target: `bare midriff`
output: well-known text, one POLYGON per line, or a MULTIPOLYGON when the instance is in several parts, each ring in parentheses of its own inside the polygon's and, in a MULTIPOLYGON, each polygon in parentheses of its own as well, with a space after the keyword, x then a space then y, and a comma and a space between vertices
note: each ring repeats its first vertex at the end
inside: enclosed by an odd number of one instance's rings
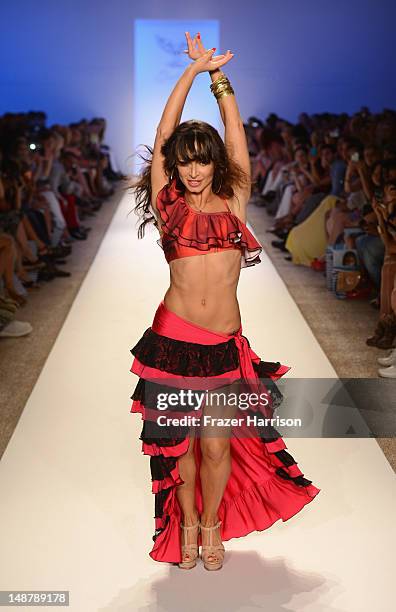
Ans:
POLYGON ((170 286, 166 292, 164 298, 165 306, 179 316, 189 321, 212 331, 231 333, 239 329, 241 321, 237 293, 237 288, 241 267, 241 251, 236 249, 229 250, 181 258, 170 261, 170 286))

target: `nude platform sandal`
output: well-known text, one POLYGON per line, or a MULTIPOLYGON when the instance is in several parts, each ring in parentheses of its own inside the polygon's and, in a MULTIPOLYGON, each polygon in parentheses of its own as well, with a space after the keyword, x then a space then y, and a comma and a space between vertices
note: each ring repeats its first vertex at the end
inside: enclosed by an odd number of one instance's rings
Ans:
POLYGON ((213 545, 213 531, 221 525, 222 521, 220 520, 217 524, 211 527, 204 527, 200 522, 200 527, 201 531, 208 531, 210 535, 209 539, 210 543, 209 545, 202 545, 201 557, 204 563, 204 568, 211 571, 216 570, 220 570, 222 567, 224 558, 225 548, 223 544, 213 545))
POLYGON ((193 569, 196 565, 196 560, 198 556, 198 543, 187 543, 187 531, 193 529, 198 528, 197 539, 199 533, 200 523, 198 520, 197 523, 193 525, 189 526, 185 526, 181 523, 182 533, 182 538, 183 542, 181 546, 182 554, 182 561, 178 564, 181 569, 193 569))

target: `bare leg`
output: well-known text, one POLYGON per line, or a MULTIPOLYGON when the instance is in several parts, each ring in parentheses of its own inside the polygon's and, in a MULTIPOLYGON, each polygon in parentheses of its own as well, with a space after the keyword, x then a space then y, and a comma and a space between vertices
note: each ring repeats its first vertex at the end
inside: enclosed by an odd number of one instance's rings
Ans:
POLYGON ((17 229, 16 236, 17 240, 23 256, 31 262, 35 261, 35 257, 32 251, 28 242, 27 236, 23 220, 19 224, 17 229))
POLYGON ((206 526, 213 526, 218 520, 217 512, 224 493, 225 488, 231 472, 230 442, 229 438, 201 438, 202 460, 200 474, 202 487, 203 503, 203 510, 201 518, 201 522, 206 526))
POLYGON ((182 512, 184 525, 189 526, 195 524, 198 518, 198 514, 195 503, 196 464, 193 450, 195 441, 194 430, 191 436, 188 450, 178 461, 178 465, 180 476, 184 482, 182 485, 177 486, 176 491, 177 496, 182 512))
POLYGON ((392 314, 393 310, 392 305, 392 296, 396 274, 396 255, 385 255, 385 260, 382 268, 381 277, 381 287, 380 310, 380 315, 387 315, 392 314))
POLYGON ((327 228, 329 236, 328 240, 328 244, 331 246, 335 244, 336 240, 342 232, 344 228, 348 221, 348 216, 346 212, 333 208, 329 216, 327 223, 327 228))
MULTIPOLYGON (((200 473, 203 502, 203 509, 201 517, 201 524, 205 527, 214 526, 218 521, 218 511, 231 471, 230 437, 231 431, 229 427, 220 427, 215 424, 205 426, 202 431, 200 443, 202 454, 202 459, 200 473)), ((205 409, 205 414, 214 418, 219 417, 231 418, 235 416, 237 406, 228 405, 226 397, 222 406, 213 401, 205 409)), ((216 545, 221 543, 220 529, 216 529, 212 534, 213 538, 212 543, 216 545)), ((210 542, 210 534, 202 529, 202 544, 207 546, 210 542)), ((225 388, 225 393, 233 391, 232 385, 225 388)), ((211 559, 209 554, 209 561, 215 560, 216 555, 211 559)), ((217 392, 222 391, 218 388, 217 392)))
MULTIPOLYGON (((182 485, 178 485, 176 489, 176 494, 182 513, 182 523, 185 527, 197 525, 196 528, 185 530, 183 534, 182 544, 197 544, 198 540, 199 526, 198 524, 199 518, 195 503, 195 493, 196 467, 194 455, 194 447, 195 437, 193 432, 190 438, 190 442, 188 450, 178 461, 179 473, 184 482, 182 485)), ((188 563, 193 561, 192 555, 190 551, 186 550, 181 558, 184 563, 188 563)))

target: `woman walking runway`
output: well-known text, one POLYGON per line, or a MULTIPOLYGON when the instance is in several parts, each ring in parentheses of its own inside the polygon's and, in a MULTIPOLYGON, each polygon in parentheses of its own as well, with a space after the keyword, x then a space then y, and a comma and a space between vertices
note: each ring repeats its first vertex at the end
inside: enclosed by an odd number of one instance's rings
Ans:
POLYGON ((221 68, 232 59, 233 53, 214 56, 214 49, 206 51, 198 35, 193 39, 186 33, 190 63, 177 82, 166 104, 157 129, 154 147, 143 172, 134 186, 136 201, 135 211, 141 218, 139 237, 143 237, 146 224, 153 222, 160 232, 159 243, 170 268, 170 285, 158 307, 152 323, 131 351, 134 357, 131 371, 140 376, 132 397, 131 412, 140 413, 143 420, 142 451, 149 456, 155 505, 155 532, 150 556, 157 561, 178 563, 182 569, 196 567, 200 545, 204 567, 210 571, 222 568, 225 552, 224 541, 268 528, 278 519, 287 520, 312 500, 320 490, 305 478, 275 427, 247 423, 247 417, 269 417, 282 399, 275 382, 291 368, 278 362, 264 361, 256 354, 243 334, 237 294, 240 270, 260 263, 261 246, 246 226, 246 210, 251 191, 250 162, 244 128, 233 88, 221 68), (213 126, 198 120, 180 121, 186 98, 196 75, 209 71, 212 92, 216 98, 225 128, 224 142, 213 126), (160 408, 158 397, 169 398, 171 391, 194 390, 203 401, 197 406, 181 401, 160 408), (228 399, 214 409, 209 398, 219 390, 236 390, 248 400, 246 406, 231 404, 228 399), (258 408, 244 390, 264 392, 266 400, 258 408))

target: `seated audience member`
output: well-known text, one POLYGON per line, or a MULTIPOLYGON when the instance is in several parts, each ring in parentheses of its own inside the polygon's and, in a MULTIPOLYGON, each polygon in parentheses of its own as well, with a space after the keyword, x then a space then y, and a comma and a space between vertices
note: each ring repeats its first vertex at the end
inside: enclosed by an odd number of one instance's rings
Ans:
MULTIPOLYGON (((357 146, 345 140, 343 144, 348 152, 348 163, 346 175, 347 180, 346 191, 337 201, 325 199, 319 213, 324 213, 325 232, 318 214, 308 218, 308 222, 294 227, 283 242, 283 250, 292 253, 288 258, 295 263, 304 263, 322 271, 325 266, 324 258, 327 245, 333 245, 343 239, 350 248, 357 248, 359 256, 379 292, 379 286, 384 255, 384 246, 376 231, 377 224, 371 224, 373 212, 369 203, 375 186, 375 179, 371 180, 371 172, 374 168, 377 159, 381 156, 378 148, 373 145, 365 145, 362 160, 356 158, 357 146), (345 240, 343 234, 344 227, 356 227, 363 222, 361 235, 356 234, 345 240)), ((373 305, 378 305, 380 299, 372 300, 373 305)), ((390 168, 393 160, 389 160, 390 168)))
POLYGON ((325 236, 323 229, 319 231, 318 226, 322 227, 323 216, 327 212, 330 202, 334 203, 334 196, 328 200, 324 189, 331 191, 331 175, 330 170, 334 157, 334 148, 330 145, 322 145, 319 156, 311 155, 310 167, 309 171, 303 169, 303 174, 309 183, 303 191, 297 192, 292 196, 292 206, 294 206, 285 221, 286 232, 280 241, 272 241, 271 245, 289 253, 293 263, 309 266, 323 243, 325 236), (304 239, 309 234, 308 244, 304 239), (314 214, 319 207, 319 214, 314 214), (311 235, 314 230, 316 235, 311 235))
POLYGON ((16 320, 16 311, 28 301, 30 291, 41 288, 43 281, 50 281, 57 277, 67 277, 71 274, 59 267, 72 252, 71 241, 86 239, 89 229, 82 225, 81 220, 85 215, 94 215, 108 196, 115 192, 110 182, 124 178, 115 168, 111 161, 114 156, 110 148, 104 143, 105 121, 101 118, 64 126, 57 125, 47 129, 45 112, 8 113, 0 117, 0 337, 19 337, 32 332, 32 324, 16 320), (70 163, 63 161, 63 154, 70 163))
POLYGON ((362 182, 363 189, 361 190, 352 192, 349 197, 353 198, 357 196, 361 198, 364 193, 363 206, 356 207, 354 211, 350 212, 350 218, 349 222, 352 226, 352 216, 354 222, 362 229, 361 233, 356 233, 348 237, 345 241, 346 245, 350 248, 355 248, 358 253, 360 262, 366 271, 376 290, 377 296, 371 303, 378 308, 380 302, 381 270, 384 262, 385 250, 383 241, 379 236, 377 217, 371 205, 372 199, 376 191, 382 188, 383 182, 383 167, 382 162, 376 162, 368 169, 369 175, 368 179, 362 182))
POLYGON ((356 151, 351 152, 347 167, 345 178, 345 192, 347 200, 345 206, 336 206, 331 212, 327 221, 327 227, 329 235, 328 244, 333 246, 342 235, 344 227, 349 226, 357 226, 362 217, 363 209, 368 206, 373 195, 374 184, 371 175, 373 166, 378 158, 378 152, 374 151, 373 147, 365 147, 363 157, 359 159, 359 153, 356 151))
MULTIPOLYGON (((272 245, 282 250, 287 251, 285 242, 289 232, 294 226, 302 224, 323 201, 322 212, 327 213, 327 202, 324 202, 326 185, 331 185, 331 189, 327 192, 331 195, 337 195, 341 194, 340 185, 342 186, 346 167, 345 159, 354 145, 346 139, 340 139, 336 144, 332 142, 335 138, 326 136, 325 140, 329 141, 327 145, 319 143, 319 130, 311 132, 311 155, 316 157, 317 151, 325 147, 324 152, 324 157, 320 162, 323 168, 321 177, 320 173, 313 193, 306 198, 301 209, 297 214, 295 219, 290 219, 287 229, 280 229, 275 226, 269 230, 278 235, 283 240, 272 242, 272 245), (334 159, 334 148, 336 148, 336 156, 334 159), (319 183, 322 178, 324 183, 319 183), (325 175, 329 173, 330 177, 325 175)), ((293 262, 297 263, 297 254, 293 262)), ((310 266, 311 260, 305 263, 310 266)), ((297 234, 294 233, 292 241, 297 234)))
POLYGON ((327 215, 334 207, 339 199, 336 195, 327 195, 321 201, 318 207, 301 223, 293 227, 288 234, 284 244, 284 250, 289 251, 292 262, 299 265, 311 266, 313 261, 320 258, 324 255, 327 245, 327 236, 325 223, 327 215))
POLYGON ((304 220, 319 204, 331 187, 330 167, 334 157, 333 148, 329 145, 322 145, 318 156, 311 151, 310 155, 305 147, 298 146, 295 151, 294 163, 289 165, 284 169, 288 174, 290 181, 283 193, 279 208, 276 214, 274 227, 269 230, 278 233, 282 229, 287 231, 304 220))
POLYGON ((380 236, 384 243, 385 251, 384 263, 382 268, 381 279, 380 318, 373 336, 367 339, 367 344, 371 346, 375 346, 379 348, 388 349, 393 347, 393 342, 396 337, 396 316, 392 304, 392 295, 394 287, 396 272, 396 179, 386 181, 383 190, 383 195, 378 194, 373 197, 372 202, 372 206, 374 211, 377 216, 380 236))
POLYGON ((305 194, 311 193, 312 185, 312 176, 306 176, 309 172, 309 162, 306 148, 302 146, 296 146, 293 157, 294 161, 284 165, 282 169, 283 179, 282 183, 283 187, 280 202, 275 217, 274 229, 280 229, 286 227, 293 222, 294 215, 293 212, 297 212, 301 199, 305 194))
POLYGON ((295 216, 295 224, 300 224, 315 210, 325 196, 331 192, 332 183, 331 176, 331 169, 335 156, 335 151, 333 145, 329 144, 319 145, 319 155, 317 158, 314 154, 311 158, 312 162, 312 170, 313 186, 312 193, 304 201, 300 209, 295 216))
POLYGON ((261 147, 262 155, 266 155, 268 159, 265 166, 261 165, 262 171, 266 171, 261 192, 262 202, 255 202, 259 205, 266 205, 268 211, 277 209, 279 201, 285 181, 281 170, 292 160, 286 151, 283 145, 283 139, 278 135, 273 132, 263 130, 261 137, 261 147))

